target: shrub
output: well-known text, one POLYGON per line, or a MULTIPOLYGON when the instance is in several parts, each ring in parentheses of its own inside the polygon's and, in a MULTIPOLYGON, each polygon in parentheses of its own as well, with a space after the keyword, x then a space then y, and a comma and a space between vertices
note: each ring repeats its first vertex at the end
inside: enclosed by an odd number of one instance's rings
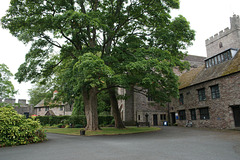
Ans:
POLYGON ((64 128, 65 127, 63 123, 61 123, 56 126, 59 128, 64 128))
POLYGON ((99 125, 102 126, 106 126, 112 124, 113 119, 114 120, 113 116, 99 116, 98 121, 99 119, 99 125))
POLYGON ((60 123, 65 123, 63 122, 67 120, 71 117, 69 116, 37 116, 36 119, 38 119, 41 123, 41 125, 47 125, 47 124, 51 126, 54 125, 56 125, 60 123))
POLYGON ((78 115, 76 116, 71 116, 68 120, 69 124, 73 125, 75 128, 76 124, 81 124, 82 126, 86 126, 87 122, 86 121, 86 117, 83 115, 78 115))
MULTIPOLYGON (((54 125, 58 125, 59 128, 61 123, 61 125, 66 125, 68 125, 67 124, 74 127, 78 124, 79 124, 84 127, 87 124, 85 115, 74 115, 70 116, 37 116, 36 119, 37 119, 42 123, 40 124, 47 126, 45 125, 50 125, 50 126, 54 125)), ((113 116, 99 116, 99 125, 101 126, 105 126, 114 124, 114 120, 113 116)))
POLYGON ((2 146, 8 146, 24 144, 40 142, 44 140, 45 140, 46 136, 39 122, 31 119, 26 119, 26 117, 17 113, 12 106, 8 105, 4 105, 4 107, 0 107, 0 139, 2 146))

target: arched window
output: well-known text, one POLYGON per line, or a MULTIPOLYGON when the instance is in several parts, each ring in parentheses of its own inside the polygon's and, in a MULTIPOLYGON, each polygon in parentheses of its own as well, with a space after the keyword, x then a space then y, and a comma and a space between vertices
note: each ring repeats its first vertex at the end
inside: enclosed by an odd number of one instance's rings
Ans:
POLYGON ((219 43, 219 48, 222 48, 223 46, 222 42, 219 43))

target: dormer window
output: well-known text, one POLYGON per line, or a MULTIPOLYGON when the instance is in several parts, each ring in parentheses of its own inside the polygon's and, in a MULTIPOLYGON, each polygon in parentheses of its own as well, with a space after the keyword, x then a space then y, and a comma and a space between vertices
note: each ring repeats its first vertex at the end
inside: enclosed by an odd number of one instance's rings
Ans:
POLYGON ((205 67, 208 68, 215 65, 219 64, 232 59, 236 54, 238 50, 236 49, 231 49, 233 48, 229 49, 223 52, 218 54, 215 56, 209 58, 205 60, 205 67))

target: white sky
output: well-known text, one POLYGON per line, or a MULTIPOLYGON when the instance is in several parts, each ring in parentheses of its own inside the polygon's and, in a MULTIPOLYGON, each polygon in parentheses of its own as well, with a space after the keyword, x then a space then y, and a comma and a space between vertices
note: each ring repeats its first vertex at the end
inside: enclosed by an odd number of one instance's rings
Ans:
MULTIPOLYGON (((176 15, 180 14, 187 18, 190 23, 192 29, 196 30, 196 35, 195 40, 192 47, 188 48, 188 53, 192 55, 206 56, 205 41, 207 39, 220 31, 225 29, 226 27, 230 27, 230 18, 233 14, 240 15, 240 0, 180 0, 180 10, 174 10, 172 15, 176 15)), ((5 63, 9 68, 11 72, 15 74, 19 66, 23 63, 25 59, 25 55, 29 49, 29 46, 26 46, 16 38, 11 35, 8 30, 3 30, 0 26, 0 64, 5 63)), ((27 90, 31 88, 31 83, 23 83, 19 84, 17 81, 13 80, 14 87, 20 92, 15 96, 17 100, 18 99, 29 99, 27 92, 27 90)), ((8 8, 10 0, 1 0, 0 5, 0 17, 4 16, 5 12, 8 8)))

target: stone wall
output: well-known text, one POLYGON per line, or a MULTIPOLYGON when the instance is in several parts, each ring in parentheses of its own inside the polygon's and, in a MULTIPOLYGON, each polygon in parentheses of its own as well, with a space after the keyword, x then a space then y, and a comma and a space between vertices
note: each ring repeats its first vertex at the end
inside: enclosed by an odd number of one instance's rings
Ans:
POLYGON ((184 97, 184 104, 180 106, 178 99, 173 100, 170 104, 170 112, 176 112, 176 113, 180 110, 185 110, 186 114, 186 120, 177 120, 178 125, 185 126, 187 120, 191 120, 190 112, 189 109, 196 109, 197 120, 193 120, 193 126, 198 127, 222 128, 235 128, 235 124, 234 120, 233 113, 231 106, 240 105, 240 93, 239 95, 240 87, 240 83, 239 79, 240 75, 240 72, 234 74, 220 78, 196 85, 180 90, 184 97), (203 108, 208 106, 209 110, 210 119, 206 120, 200 120, 199 108, 203 108), (217 85, 215 84, 219 84, 220 98, 214 99, 211 98, 211 91, 210 86, 217 85), (197 89, 205 88, 206 101, 199 101, 197 89))
POLYGON ((209 58, 230 48, 239 49, 240 47, 240 21, 239 16, 233 15, 234 16, 230 18, 231 28, 227 28, 223 31, 221 31, 208 39, 205 41, 207 53, 207 57, 209 58))
MULTIPOLYGON (((161 125, 163 121, 160 120, 160 116, 163 114, 167 114, 167 107, 164 107, 159 104, 154 102, 155 101, 148 101, 148 99, 145 95, 131 91, 120 88, 118 88, 118 95, 124 95, 128 98, 125 100, 118 100, 119 110, 120 108, 121 116, 122 120, 124 121, 126 125, 135 125, 137 121, 138 122, 143 122, 145 118, 140 118, 140 120, 138 120, 138 116, 143 117, 146 113, 149 114, 149 121, 152 126, 153 124, 153 115, 157 115, 158 119, 158 124, 161 125)), ((194 68, 196 68, 204 64, 204 61, 205 57, 203 57, 190 55, 186 57, 185 57, 184 61, 188 61, 190 64, 190 70, 194 68)), ((174 73, 179 76, 188 70, 181 72, 176 68, 174 68, 174 73)), ((134 87, 137 89, 141 90, 141 88, 134 87)))
POLYGON ((1 98, 0 102, 9 103, 14 105, 16 107, 14 107, 16 111, 20 114, 25 115, 23 114, 28 114, 30 116, 34 114, 35 114, 35 112, 32 106, 26 103, 26 99, 19 99, 17 102, 16 99, 7 98, 3 100, 1 98))

